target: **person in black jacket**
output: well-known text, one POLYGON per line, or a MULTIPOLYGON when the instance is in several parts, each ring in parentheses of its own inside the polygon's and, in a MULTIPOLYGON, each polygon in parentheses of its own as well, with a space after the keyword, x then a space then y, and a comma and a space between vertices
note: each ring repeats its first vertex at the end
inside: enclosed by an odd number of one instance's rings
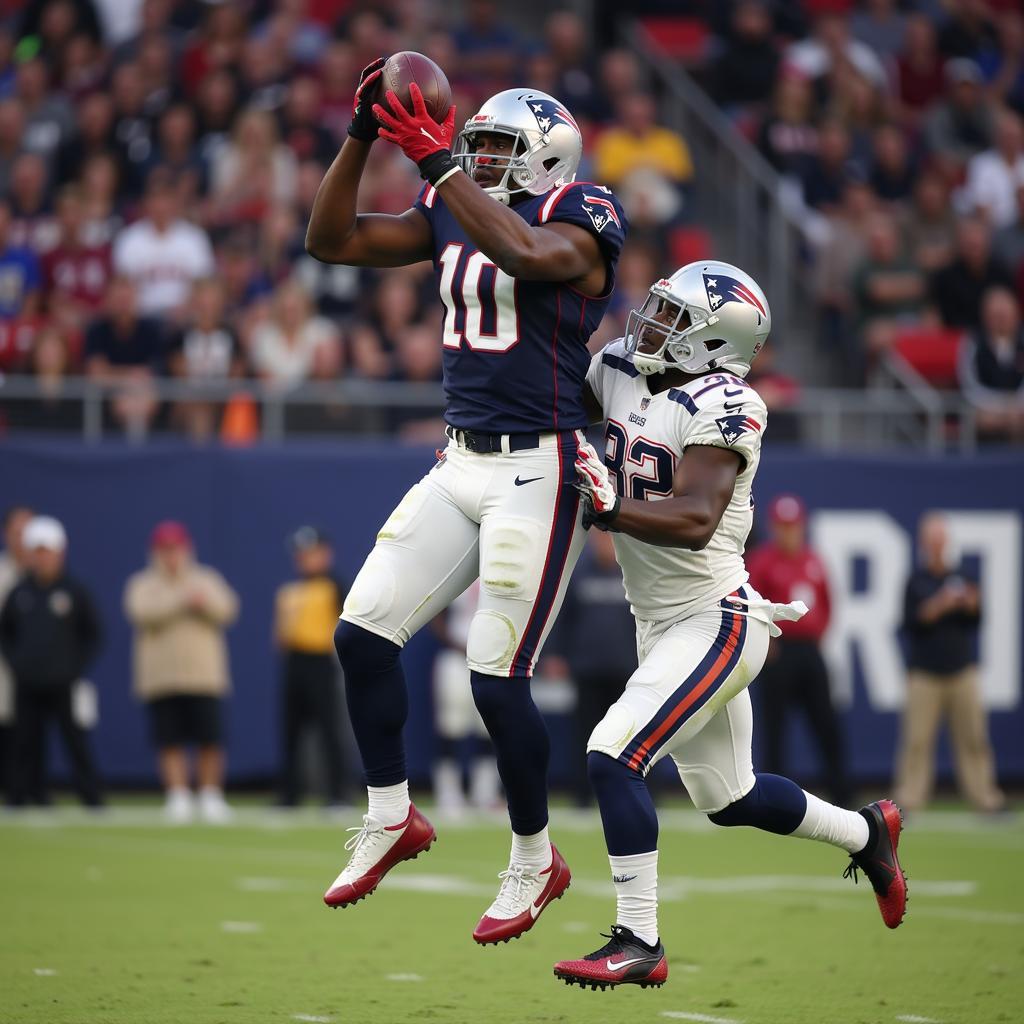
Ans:
POLYGON ((51 517, 37 516, 26 524, 21 541, 28 552, 28 573, 11 591, 0 612, 0 648, 14 676, 16 716, 9 802, 16 807, 28 803, 49 804, 45 767, 46 724, 52 719, 57 722, 73 768, 75 787, 86 806, 99 807, 103 801, 97 773, 84 730, 76 721, 73 712, 73 688, 100 649, 101 629, 92 599, 84 587, 65 573, 66 535, 61 523, 51 517))

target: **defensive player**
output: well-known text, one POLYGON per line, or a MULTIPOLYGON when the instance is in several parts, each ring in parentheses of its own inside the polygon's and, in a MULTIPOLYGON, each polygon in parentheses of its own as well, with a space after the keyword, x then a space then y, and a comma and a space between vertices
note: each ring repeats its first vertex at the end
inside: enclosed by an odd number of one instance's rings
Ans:
POLYGON ((605 464, 584 451, 576 461, 586 502, 584 520, 611 530, 636 624, 639 666, 588 741, 588 771, 599 802, 617 901, 617 918, 606 946, 581 959, 557 963, 555 976, 593 988, 620 984, 661 985, 669 972, 657 925, 657 818, 644 778, 661 757, 671 756, 695 806, 719 826, 742 825, 827 842, 847 850, 853 859, 846 873, 863 870, 873 885, 886 926, 897 927, 905 911, 906 884, 896 856, 902 814, 886 799, 854 812, 827 804, 784 777, 753 773, 751 753, 752 715, 748 687, 763 666, 775 619, 798 619, 807 609, 801 602, 773 605, 748 586, 742 551, 752 520, 751 485, 757 469, 767 412, 761 398, 742 380, 770 331, 770 311, 763 292, 747 274, 732 265, 711 261, 691 264, 653 285, 643 307, 628 316, 626 337, 596 354, 588 374, 586 398, 595 418, 607 419, 605 464))
POLYGON ((383 527, 346 600, 335 643, 346 674, 349 709, 368 781, 369 812, 348 845, 352 857, 324 896, 330 906, 347 906, 372 892, 388 869, 430 847, 435 830, 409 801, 402 733, 408 706, 399 655, 405 641, 480 576, 480 602, 466 640, 474 699, 494 743, 513 831, 510 860, 496 899, 472 933, 478 943, 504 942, 528 930, 547 904, 569 886, 569 869, 548 838, 546 784, 549 739, 530 694, 530 676, 584 541, 574 467, 587 419, 581 395, 590 358, 585 345, 608 305, 626 220, 615 197, 600 185, 573 183, 583 147, 579 129, 567 109, 549 95, 523 88, 495 95, 464 125, 453 158, 454 106, 442 124, 431 119, 417 86, 411 86, 412 112, 390 92, 373 106, 383 61, 376 61, 361 76, 349 135, 315 197, 306 249, 327 262, 386 267, 433 260, 444 310, 443 335, 448 446, 435 468, 410 490, 383 527), (413 208, 398 217, 356 213, 359 181, 379 126, 381 136, 400 146, 428 181, 413 208))

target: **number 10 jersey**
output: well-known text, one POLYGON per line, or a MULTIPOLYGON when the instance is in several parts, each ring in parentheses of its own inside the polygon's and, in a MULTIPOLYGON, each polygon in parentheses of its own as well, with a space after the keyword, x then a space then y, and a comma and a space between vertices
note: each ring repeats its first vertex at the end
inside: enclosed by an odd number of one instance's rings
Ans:
POLYGON ((514 279, 497 268, 472 242, 433 187, 425 186, 414 206, 430 223, 433 237, 433 261, 444 309, 443 332, 446 421, 456 428, 499 434, 570 430, 586 427, 587 417, 582 404, 582 391, 590 357, 585 345, 607 310, 614 284, 614 273, 627 228, 626 216, 614 195, 602 186, 580 182, 563 185, 542 196, 529 197, 510 207, 533 227, 558 222, 579 225, 597 238, 608 270, 603 295, 591 298, 565 282, 514 279))
POLYGON ((758 465, 767 412, 761 397, 743 379, 727 373, 713 373, 652 396, 647 378, 637 370, 620 339, 595 355, 586 378, 607 419, 605 461, 619 496, 643 500, 661 500, 671 495, 675 469, 689 445, 711 445, 735 450, 743 462, 729 504, 709 544, 701 551, 651 545, 618 532, 613 538, 627 596, 636 617, 651 622, 683 618, 713 605, 748 581, 742 553, 752 524, 753 502, 751 488, 758 465))

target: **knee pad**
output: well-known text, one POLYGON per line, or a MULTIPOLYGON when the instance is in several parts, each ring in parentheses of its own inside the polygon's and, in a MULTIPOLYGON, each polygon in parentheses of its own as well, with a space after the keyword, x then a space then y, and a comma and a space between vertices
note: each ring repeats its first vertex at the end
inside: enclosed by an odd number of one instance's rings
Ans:
POLYGON ((618 757, 633 738, 636 732, 636 716, 630 707, 621 700, 611 705, 605 715, 592 731, 587 743, 588 765, 591 753, 598 752, 614 759, 618 757))
POLYGON ((517 647, 518 637, 514 623, 508 616, 492 609, 483 609, 476 612, 472 618, 467 640, 467 664, 482 673, 497 676, 508 672, 517 647))
POLYGON ((363 565, 346 596, 343 607, 343 614, 373 623, 385 620, 395 601, 397 586, 396 575, 387 553, 375 547, 363 565))
POLYGON ((539 524, 529 519, 509 517, 487 523, 481 545, 480 583, 483 592, 499 597, 518 599, 531 599, 533 592, 546 551, 545 539, 539 524))
POLYGON ((717 823, 715 814, 731 806, 736 801, 742 798, 755 785, 755 779, 752 773, 748 782, 743 782, 742 792, 734 792, 725 776, 714 765, 698 764, 682 764, 676 760, 676 767, 694 807, 700 812, 708 815, 717 823))
POLYGON ((401 649, 398 645, 352 623, 341 620, 336 627, 334 635, 335 647, 340 661, 345 672, 348 685, 357 685, 363 678, 388 671, 397 664, 401 649))

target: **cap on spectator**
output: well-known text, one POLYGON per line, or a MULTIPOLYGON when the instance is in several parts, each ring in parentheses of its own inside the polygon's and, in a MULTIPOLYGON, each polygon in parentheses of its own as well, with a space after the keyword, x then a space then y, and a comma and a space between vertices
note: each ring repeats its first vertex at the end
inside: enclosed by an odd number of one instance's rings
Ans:
POLYGON ((48 516, 36 516, 29 520, 22 532, 22 545, 29 550, 43 548, 56 552, 62 552, 66 550, 67 544, 67 536, 62 524, 55 518, 48 516))
POLYGON ((318 528, 306 525, 299 528, 289 538, 289 546, 294 551, 307 550, 316 546, 330 543, 329 538, 318 528))
POLYGON ((775 498, 771 503, 769 513, 772 522, 785 524, 802 523, 806 518, 806 509, 800 498, 791 494, 783 494, 775 498))
POLYGON ((152 549, 164 547, 191 546, 191 537, 186 527, 178 521, 167 520, 158 523, 151 534, 150 545, 152 549))
POLYGON ((982 76, 979 65, 969 58, 955 58, 947 62, 945 69, 945 74, 947 82, 952 85, 964 83, 981 84, 982 76))

